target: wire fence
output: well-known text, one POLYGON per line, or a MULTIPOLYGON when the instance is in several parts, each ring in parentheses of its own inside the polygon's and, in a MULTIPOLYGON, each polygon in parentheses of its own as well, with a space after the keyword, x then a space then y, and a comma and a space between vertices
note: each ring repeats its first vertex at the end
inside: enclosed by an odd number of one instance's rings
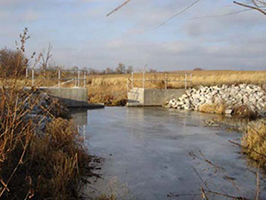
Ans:
POLYGON ((142 74, 138 73, 139 74, 132 73, 130 78, 128 78, 127 83, 127 91, 129 91, 133 88, 135 87, 142 88, 156 88, 165 89, 178 88, 182 88, 187 89, 187 88, 192 86, 192 81, 193 77, 191 73, 174 73, 176 74, 170 73, 172 74, 164 73, 147 73, 143 72, 142 74))
POLYGON ((31 81, 28 83, 32 86, 45 87, 58 87, 56 88, 65 87, 81 87, 85 88, 86 86, 86 82, 87 72, 82 70, 64 70, 60 69, 56 70, 52 70, 32 69, 27 69, 26 72, 26 78, 31 81))

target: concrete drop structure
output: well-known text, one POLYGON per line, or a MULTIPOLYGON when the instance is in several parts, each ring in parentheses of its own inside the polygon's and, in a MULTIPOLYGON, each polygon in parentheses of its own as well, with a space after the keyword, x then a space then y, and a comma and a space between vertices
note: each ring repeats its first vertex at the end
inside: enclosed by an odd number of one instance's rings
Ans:
POLYGON ((40 88, 44 90, 45 90, 50 94, 58 98, 63 101, 63 103, 69 107, 77 107, 82 106, 87 104, 87 89, 85 88, 40 88))
POLYGON ((166 101, 168 101, 174 98, 177 98, 181 96, 185 93, 185 89, 156 89, 136 88, 132 88, 128 93, 128 101, 127 106, 130 107, 148 107, 155 106, 159 107, 164 105, 166 101))
POLYGON ((90 109, 97 108, 102 108, 105 106, 102 104, 94 104, 88 103, 88 92, 87 88, 75 87, 77 88, 74 87, 70 88, 40 88, 44 90, 45 90, 50 94, 60 99, 67 107, 72 108, 92 108, 90 109))
MULTIPOLYGON (((86 108, 91 109, 102 108, 105 106, 102 104, 94 104, 88 103, 88 92, 87 88, 77 87, 68 88, 56 87, 40 87, 37 89, 46 92, 51 95, 61 100, 64 105, 69 108, 86 108)), ((32 89, 30 88, 24 88, 27 89, 32 89)))

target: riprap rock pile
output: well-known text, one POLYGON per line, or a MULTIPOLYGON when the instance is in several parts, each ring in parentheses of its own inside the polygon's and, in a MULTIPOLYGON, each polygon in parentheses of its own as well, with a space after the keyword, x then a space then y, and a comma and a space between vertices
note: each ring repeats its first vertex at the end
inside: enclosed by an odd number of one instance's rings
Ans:
POLYGON ((177 99, 173 99, 167 102, 166 106, 172 108, 190 110, 201 111, 202 107, 208 105, 223 105, 224 114, 232 114, 237 109, 241 108, 250 109, 248 110, 257 114, 255 115, 262 116, 266 116, 266 98, 265 91, 259 86, 251 84, 241 84, 239 85, 235 85, 227 86, 229 85, 215 86, 201 86, 197 89, 193 88, 186 91, 184 95, 177 99))

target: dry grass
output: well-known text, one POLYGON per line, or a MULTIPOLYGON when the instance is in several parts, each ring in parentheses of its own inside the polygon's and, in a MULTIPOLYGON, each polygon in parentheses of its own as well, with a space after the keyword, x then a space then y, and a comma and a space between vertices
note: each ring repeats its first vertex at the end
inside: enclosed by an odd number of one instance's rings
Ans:
POLYGON ((223 115, 225 112, 225 105, 223 104, 214 103, 212 104, 204 104, 199 107, 199 111, 201 112, 208 113, 219 114, 223 115))
POLYGON ((70 121, 59 118, 55 118, 51 111, 54 110, 49 107, 44 110, 41 115, 28 119, 27 116, 31 113, 35 106, 39 104, 39 95, 33 95, 33 92, 28 93, 22 92, 18 88, 12 87, 12 89, 4 90, 3 87, 1 91, 0 116, 0 163, 0 178, 1 176, 0 195, 0 199, 17 199, 18 196, 24 199, 32 198, 37 199, 77 199, 80 186, 80 178, 87 172, 90 158, 77 140, 78 134, 77 130, 74 125, 70 121), (46 127, 44 134, 38 132, 36 121, 44 119, 45 117, 49 117, 53 119, 46 127))
POLYGON ((234 84, 249 83, 260 85, 266 82, 266 71, 199 71, 195 72, 192 72, 193 76, 193 86, 204 85, 209 85, 207 86, 215 85, 219 85, 226 84, 230 85, 234 84))
POLYGON ((130 75, 101 75, 97 76, 91 76, 87 77, 87 85, 89 100, 92 103, 103 103, 108 106, 125 105, 125 103, 123 103, 127 98, 127 79, 130 75))
POLYGON ((108 195, 102 194, 104 195, 100 195, 102 196, 96 198, 96 200, 116 200, 117 199, 115 195, 114 194, 108 195))
MULTIPOLYGON (((82 147, 78 140, 78 131, 70 121, 57 117, 62 115, 58 102, 52 102, 48 99, 48 104, 42 105, 38 94, 33 87, 32 90, 23 90, 24 86, 20 77, 21 71, 25 69, 24 65, 17 65, 11 74, 7 77, 2 77, 1 81, 0 96, 0 199, 79 199, 78 191, 81 186, 81 177, 88 173, 92 174, 89 170, 88 165, 90 158, 87 153, 82 147), (47 120, 45 129, 38 129, 43 123, 42 121, 50 119, 50 124, 47 120), (37 112, 37 108, 42 111, 37 112)), ((24 53, 24 47, 27 36, 27 31, 25 31, 22 40, 21 38, 22 46, 18 49, 24 53)), ((27 63, 24 59, 21 63, 27 63)))
POLYGON ((85 174, 84 170, 90 161, 89 157, 82 148, 76 141, 78 134, 77 130, 73 124, 67 120, 59 118, 54 120, 49 124, 48 124, 44 138, 34 137, 30 146, 30 160, 31 164, 29 169, 32 173, 31 177, 38 178, 33 181, 38 199, 41 198, 64 199, 77 199, 80 185, 80 177, 85 174))
POLYGON ((264 120, 259 120, 261 121, 254 122, 249 125, 246 133, 245 134, 242 139, 243 152, 247 154, 253 159, 257 161, 260 165, 261 166, 265 168, 266 166, 266 121, 264 120))
POLYGON ((103 103, 107 106, 125 106, 127 102, 127 98, 126 96, 122 94, 114 95, 107 94, 107 95, 103 93, 99 93, 95 94, 90 94, 89 97, 89 102, 92 103, 103 103))
POLYGON ((246 119, 251 119, 249 120, 256 119, 258 116, 258 114, 251 110, 249 106, 246 105, 238 106, 226 105, 226 103, 214 103, 210 104, 204 104, 199 107, 199 111, 204 113, 208 113, 224 115, 227 107, 229 106, 232 107, 232 116, 233 116, 246 119))

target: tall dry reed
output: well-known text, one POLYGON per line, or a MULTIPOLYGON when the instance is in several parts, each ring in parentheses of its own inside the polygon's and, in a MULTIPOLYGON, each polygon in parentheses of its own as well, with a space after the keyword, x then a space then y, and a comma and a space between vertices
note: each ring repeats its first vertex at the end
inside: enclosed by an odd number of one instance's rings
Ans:
MULTIPOLYGON (((91 159, 78 140, 79 135, 77 129, 71 121, 65 119, 59 118, 61 110, 57 110, 58 106, 58 102, 49 102, 44 106, 40 101, 40 95, 35 88, 29 89, 24 88, 20 81, 21 75, 20 71, 24 70, 28 61, 23 58, 17 66, 10 77, 2 77, 1 81, 0 100, 0 199, 78 199, 81 186, 81 177, 88 173, 92 174, 88 165, 91 159), (40 129, 41 125, 45 128, 40 129)), ((26 29, 21 36, 21 47, 17 49, 23 54, 25 51, 25 43, 28 38, 26 29)))

